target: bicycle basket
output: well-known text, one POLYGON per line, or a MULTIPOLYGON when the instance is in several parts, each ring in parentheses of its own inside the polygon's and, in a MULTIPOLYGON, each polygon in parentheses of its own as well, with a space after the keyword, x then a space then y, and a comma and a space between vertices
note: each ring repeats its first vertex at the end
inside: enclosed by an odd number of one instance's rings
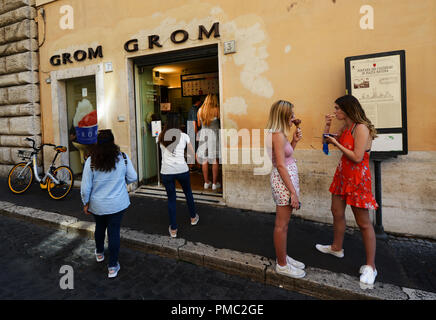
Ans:
POLYGON ((18 157, 22 159, 23 160, 29 160, 31 158, 32 152, 27 150, 18 150, 18 157))

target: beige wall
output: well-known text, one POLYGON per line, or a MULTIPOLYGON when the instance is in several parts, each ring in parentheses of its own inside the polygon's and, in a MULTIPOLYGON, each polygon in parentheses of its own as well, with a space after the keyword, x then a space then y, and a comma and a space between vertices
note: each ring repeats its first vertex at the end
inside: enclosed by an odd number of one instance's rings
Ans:
POLYGON ((53 2, 58 0, 35 0, 36 6, 41 6, 48 3, 53 2))
MULTIPOLYGON (((47 20, 47 31, 39 22, 39 37, 47 39, 40 49, 41 111, 44 128, 43 137, 45 142, 52 141, 57 133, 53 131, 51 88, 45 81, 51 71, 106 62, 113 62, 114 72, 104 74, 105 115, 100 124, 114 129, 118 142, 124 151, 132 153, 131 131, 136 129, 127 122, 117 123, 118 114, 129 115, 129 102, 132 83, 128 81, 128 58, 136 56, 215 43, 219 44, 222 115, 224 128, 264 128, 270 105, 277 99, 288 99, 295 104, 297 117, 301 118, 304 138, 298 147, 307 158, 299 158, 303 177, 309 177, 312 171, 325 176, 322 184, 325 188, 314 194, 309 190, 307 201, 313 204, 310 215, 320 220, 329 218, 329 195, 327 190, 337 162, 329 160, 327 166, 320 150, 320 133, 323 127, 324 114, 331 112, 334 100, 345 93, 344 58, 348 56, 405 49, 406 56, 409 150, 411 154, 383 164, 383 172, 395 167, 407 171, 407 178, 415 178, 414 170, 423 162, 413 152, 422 152, 431 159, 436 157, 436 110, 432 104, 436 97, 434 71, 436 67, 436 27, 433 16, 436 9, 435 0, 338 1, 318 0, 295 1, 233 0, 142 1, 128 0, 121 1, 95 0, 61 0, 44 4, 47 20), (102 44, 104 58, 65 66, 54 67, 49 64, 49 58, 56 54, 94 47, 102 44), (365 3, 374 7, 375 21, 374 30, 362 30, 358 24, 362 16, 359 11, 365 3), (59 26, 61 5, 70 5, 74 10, 74 30, 62 30, 59 26), (197 40, 198 24, 209 28, 215 21, 220 23, 220 39, 197 40), (169 40, 169 35, 179 28, 189 32, 190 40, 177 46, 169 40), (126 40, 139 38, 140 51, 133 53, 124 52, 123 46, 126 40), (147 35, 159 34, 163 48, 146 49, 147 35), (230 40, 236 40, 237 54, 223 55, 222 43, 230 40), (317 208, 325 208, 320 212, 315 212, 317 208)), ((232 181, 238 168, 226 166, 224 180, 225 184, 224 195, 231 206, 241 207, 245 206, 244 193, 235 199, 230 190, 243 185, 242 179, 232 181)), ((423 199, 423 214, 434 227, 432 231, 423 231, 412 224, 412 232, 435 238, 434 201, 429 193, 419 198, 410 198, 412 208, 423 199)), ((263 192, 268 200, 269 188, 266 177, 249 177, 247 172, 244 177, 255 180, 245 192, 253 199, 252 206, 265 204, 257 194, 263 192)), ((401 175, 385 174, 382 182, 390 185, 403 182, 401 175)), ((401 198, 402 194, 388 188, 383 194, 393 201, 401 198)), ((419 177, 414 181, 407 181, 417 189, 423 189, 428 181, 419 177)), ((434 171, 418 173, 431 181, 436 180, 434 171)), ((408 209, 402 205, 390 203, 395 210, 405 213, 408 209)), ((313 186, 309 179, 303 178, 302 190, 313 186)), ((389 231, 390 219, 384 219, 385 229, 389 231)), ((430 168, 434 168, 434 162, 429 161, 430 168)), ((268 208, 274 208, 270 201, 268 208)))

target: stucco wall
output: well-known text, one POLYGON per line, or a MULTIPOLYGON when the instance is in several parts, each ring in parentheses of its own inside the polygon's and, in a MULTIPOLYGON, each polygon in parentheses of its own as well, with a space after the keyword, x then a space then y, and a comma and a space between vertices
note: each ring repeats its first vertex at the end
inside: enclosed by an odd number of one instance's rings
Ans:
MULTIPOLYGON (((436 222, 436 213, 434 197, 436 190, 436 173, 434 169, 436 165, 436 152, 412 152, 408 155, 382 162, 381 171, 382 179, 383 225, 385 232, 408 235, 417 235, 427 238, 435 238, 436 222)), ((328 190, 332 181, 340 156, 340 152, 334 151, 328 156, 324 155, 321 151, 296 149, 295 154, 299 171, 300 185, 300 200, 302 204, 302 209, 294 212, 294 214, 306 219, 328 223, 333 223, 330 209, 331 195, 328 190)), ((275 212, 275 207, 272 197, 269 181, 269 175, 257 175, 253 174, 255 168, 261 167, 257 165, 227 165, 226 170, 227 174, 225 180, 226 185, 227 205, 256 211, 275 212)), ((347 225, 357 227, 351 210, 348 206, 346 212, 347 225)), ((370 210, 372 219, 375 219, 375 212, 370 210)), ((374 174, 373 165, 371 162, 371 168, 374 183, 374 174)))
MULTIPOLYGON (((182 1, 152 1, 60 0, 44 4, 47 20, 46 31, 39 23, 39 33, 47 38, 40 50, 41 98, 44 141, 49 142, 57 136, 52 121, 51 85, 45 82, 49 72, 112 61, 114 72, 103 74, 104 90, 104 114, 99 120, 99 126, 114 128, 117 140, 123 150, 131 154, 136 147, 131 122, 117 122, 117 115, 131 115, 133 82, 129 80, 129 58, 218 42, 221 91, 221 110, 224 128, 264 128, 270 106, 276 99, 288 99, 295 104, 297 117, 301 118, 304 138, 297 149, 305 154, 300 159, 305 208, 300 213, 307 217, 323 221, 329 219, 329 195, 326 191, 337 163, 332 157, 326 162, 319 151, 324 115, 333 111, 333 100, 345 93, 344 58, 348 56, 405 49, 406 53, 406 70, 408 113, 409 155, 382 164, 385 230, 436 237, 433 207, 435 203, 429 191, 417 194, 417 190, 429 190, 433 176, 436 147, 436 110, 432 105, 436 97, 434 72, 436 65, 434 54, 436 50, 436 28, 433 15, 436 9, 436 2, 432 0, 344 1, 319 0, 273 1, 194 0, 182 1), (82 50, 102 44, 104 57, 55 67, 48 64, 51 55, 82 50), (374 8, 374 30, 360 29, 361 6, 368 4, 374 8), (220 23, 220 38, 197 40, 199 24, 209 28, 216 22, 220 23), (74 8, 74 28, 62 30, 58 23, 64 14, 59 9, 66 4, 74 8), (189 40, 182 44, 174 44, 169 39, 170 34, 179 28, 190 32, 189 40), (133 53, 124 52, 123 46, 126 41, 138 37, 140 51, 133 53), (147 49, 148 35, 159 34, 162 48, 147 49), (237 52, 224 56, 222 44, 235 39, 237 52), (408 193, 392 186, 407 182, 416 193, 408 193), (403 223, 405 217, 410 218, 410 224, 403 223), (410 208, 416 208, 414 214, 409 214, 410 208)), ((224 196, 229 206, 244 207, 247 202, 254 207, 272 210, 265 202, 270 193, 267 179, 248 175, 247 170, 224 166, 224 196), (243 190, 247 185, 252 202, 234 190, 243 190)))

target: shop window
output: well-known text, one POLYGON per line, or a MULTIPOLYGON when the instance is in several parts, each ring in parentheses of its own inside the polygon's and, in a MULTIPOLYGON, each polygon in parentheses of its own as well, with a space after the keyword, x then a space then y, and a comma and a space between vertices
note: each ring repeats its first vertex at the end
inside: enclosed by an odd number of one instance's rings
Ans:
POLYGON ((69 163, 74 173, 78 175, 76 178, 80 178, 83 169, 83 165, 88 153, 90 145, 96 142, 96 138, 98 129, 97 122, 97 113, 96 88, 94 76, 85 77, 66 80, 67 115, 69 138, 69 163))

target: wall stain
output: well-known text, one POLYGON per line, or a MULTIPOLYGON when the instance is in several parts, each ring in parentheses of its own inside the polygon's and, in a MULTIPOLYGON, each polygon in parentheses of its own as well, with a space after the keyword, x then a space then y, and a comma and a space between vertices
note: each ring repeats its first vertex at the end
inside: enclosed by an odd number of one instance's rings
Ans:
POLYGON ((292 2, 291 4, 287 6, 287 11, 289 12, 292 8, 298 4, 297 2, 292 2))
MULTIPOLYGON (((295 7, 298 3, 299 2, 293 2, 287 6, 287 11, 290 12, 294 6, 295 7)), ((336 0, 332 0, 332 3, 335 4, 336 4, 336 0)))

